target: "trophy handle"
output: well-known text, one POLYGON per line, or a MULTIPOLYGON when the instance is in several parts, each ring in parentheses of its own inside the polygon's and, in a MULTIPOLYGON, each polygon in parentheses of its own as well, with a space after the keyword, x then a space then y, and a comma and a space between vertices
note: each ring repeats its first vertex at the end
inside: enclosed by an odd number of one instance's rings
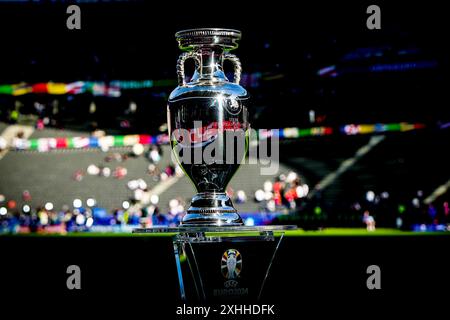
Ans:
POLYGON ((189 59, 194 59, 196 66, 196 67, 200 64, 200 60, 196 52, 185 52, 180 55, 178 60, 177 63, 177 68, 178 82, 179 86, 184 86, 186 85, 185 78, 185 61, 189 59))
POLYGON ((242 68, 241 63, 239 59, 236 55, 229 53, 225 53, 224 58, 226 60, 228 60, 232 62, 234 66, 234 78, 233 82, 237 84, 239 84, 241 77, 242 68))

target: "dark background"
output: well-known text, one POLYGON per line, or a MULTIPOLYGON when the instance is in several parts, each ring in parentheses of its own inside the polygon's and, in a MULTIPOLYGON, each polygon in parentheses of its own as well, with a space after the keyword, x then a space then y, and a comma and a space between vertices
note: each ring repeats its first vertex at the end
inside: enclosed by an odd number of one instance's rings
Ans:
MULTIPOLYGON (((355 236, 327 237, 314 236, 288 237, 283 240, 267 283, 261 303, 275 304, 278 316, 253 318, 286 319, 308 317, 359 317, 366 314, 370 317, 425 315, 429 318, 438 318, 446 313, 449 261, 446 257, 450 238, 446 236, 355 236), (366 268, 374 263, 381 268, 381 290, 368 290, 366 286, 366 268)), ((2 277, 2 310, 11 309, 13 303, 26 307, 19 311, 22 315, 45 315, 49 317, 84 316, 114 317, 123 316, 175 318, 176 306, 181 306, 171 237, 67 237, 25 237, 1 237, 2 257, 7 257, 0 265, 0 273, 2 277), (81 267, 81 290, 67 290, 65 286, 67 277, 66 268, 73 263, 81 267)))
MULTIPOLYGON (((66 30, 66 8, 69 3, 50 3, 45 1, 35 4, 0 4, 0 83, 90 80, 163 79, 175 77, 175 63, 179 53, 173 34, 180 29, 209 26, 241 29, 244 36, 236 53, 242 61, 245 72, 265 72, 284 75, 280 80, 253 90, 255 127, 301 126, 307 122, 307 111, 312 107, 325 116, 324 125, 360 122, 416 121, 434 125, 448 121, 448 27, 444 2, 426 3, 399 2, 379 3, 382 11, 382 30, 367 30, 365 9, 372 3, 314 1, 304 2, 279 1, 266 3, 184 1, 179 4, 169 1, 80 4, 82 12, 82 31, 66 30), (404 59, 395 54, 399 49, 418 48, 407 60, 436 60, 438 68, 408 72, 379 74, 364 73, 343 75, 337 79, 322 79, 317 76, 317 69, 334 64, 343 70, 368 61, 345 62, 343 56, 365 46, 387 48, 385 56, 373 62, 389 63, 404 59)), ((271 301, 280 301, 282 314, 295 313, 298 319, 310 311, 318 317, 328 314, 335 316, 425 312, 432 318, 445 311, 448 298, 448 237, 418 237, 307 237, 286 239, 275 269, 271 301), (371 263, 382 267, 382 292, 368 292, 365 286, 365 268, 371 263)), ((93 307, 98 314, 138 311, 141 318, 154 318, 158 314, 173 315, 177 294, 170 240, 159 238, 51 238, 2 238, 0 263, 2 312, 16 303, 21 307, 19 311, 63 317, 76 314, 86 316, 93 307), (83 291, 69 293, 65 288, 65 267, 73 262, 83 269, 83 291), (63 314, 56 310, 63 305, 63 314)), ((165 101, 143 92, 132 98, 148 103, 148 107, 136 122, 136 128, 151 129, 165 119, 165 101)), ((119 105, 131 97, 125 97, 115 101, 103 100, 105 108, 119 105)), ((12 98, 0 97, 5 104, 13 104, 12 98)), ((88 106, 88 99, 79 102, 88 106)), ((328 152, 334 152, 330 142, 328 152)))
MULTIPOLYGON (((448 46, 445 40, 448 34, 444 6, 441 2, 417 4, 405 1, 377 3, 381 8, 382 30, 368 30, 366 26, 366 9, 372 2, 303 1, 299 3, 284 1, 251 4, 246 2, 228 3, 205 1, 188 2, 148 1, 79 3, 81 10, 81 30, 67 30, 66 25, 66 8, 71 2, 42 2, 32 4, 2 3, 0 13, 1 42, 0 63, 0 83, 93 80, 97 81, 159 79, 175 79, 175 61, 180 53, 174 38, 175 31, 198 27, 224 27, 242 30, 243 36, 240 48, 236 51, 247 73, 259 72, 282 76, 276 81, 264 82, 259 88, 249 89, 253 99, 253 126, 262 128, 301 126, 308 123, 308 111, 313 108, 318 116, 324 116, 324 124, 337 124, 357 122, 421 121, 432 122, 448 120, 447 98, 445 85, 448 81, 448 46), (368 66, 379 63, 412 62, 433 61, 437 67, 401 72, 366 72, 368 66), (317 77, 317 70, 335 64, 342 74, 336 79, 317 77), (376 50, 384 52, 382 57, 373 56, 376 50), (348 57, 356 53, 360 56, 349 61, 348 57), (366 47, 372 56, 364 57, 366 47), (399 55, 400 50, 407 54, 399 55)), ((147 106, 133 124, 135 128, 150 129, 165 119, 165 97, 156 100, 149 92, 139 92, 132 98, 147 106)), ((98 108, 119 109, 131 97, 125 96, 119 99, 102 99, 98 108)), ((87 110, 90 100, 78 96, 79 115, 87 110)))

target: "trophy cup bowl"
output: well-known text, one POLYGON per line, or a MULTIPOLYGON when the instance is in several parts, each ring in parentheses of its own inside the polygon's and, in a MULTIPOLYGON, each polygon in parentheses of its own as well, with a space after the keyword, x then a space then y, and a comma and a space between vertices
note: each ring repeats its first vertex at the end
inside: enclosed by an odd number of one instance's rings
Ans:
POLYGON ((185 51, 181 54, 177 64, 178 86, 170 95, 168 103, 168 122, 171 147, 177 161, 197 191, 181 223, 187 226, 238 226, 244 224, 226 191, 226 187, 238 169, 247 152, 249 128, 247 104, 249 96, 246 90, 240 86, 241 66, 239 59, 229 51, 237 48, 241 35, 240 31, 228 29, 209 28, 179 31, 175 35, 181 49, 185 51), (186 83, 184 68, 187 59, 192 59, 195 64, 195 70, 190 80, 186 83), (223 70, 224 60, 230 60, 234 67, 233 81, 228 80, 223 70))

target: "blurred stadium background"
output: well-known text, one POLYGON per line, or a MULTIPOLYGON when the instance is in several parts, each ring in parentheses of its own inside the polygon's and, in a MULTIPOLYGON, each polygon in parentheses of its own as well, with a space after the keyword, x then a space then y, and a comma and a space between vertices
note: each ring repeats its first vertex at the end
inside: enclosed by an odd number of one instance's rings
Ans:
MULTIPOLYGON (((281 23, 271 23, 264 8, 258 13, 261 19, 250 26, 244 18, 257 9, 242 8, 241 15, 219 14, 196 21, 194 8, 174 12, 167 3, 157 7, 142 1, 81 1, 82 30, 67 30, 65 24, 67 3, 63 1, 18 3, 8 1, 0 5, 0 28, 9 31, 2 34, 0 60, 0 233, 94 231, 128 232, 138 225, 177 225, 195 190, 172 161, 167 143, 166 104, 169 92, 176 86, 175 63, 179 52, 173 34, 180 29, 204 26, 228 27, 243 30, 243 39, 237 53, 244 66, 243 86, 252 94, 252 124, 262 140, 273 133, 270 129, 280 129, 280 171, 272 176, 261 176, 259 165, 243 165, 232 181, 228 189, 247 224, 294 223, 305 229, 338 228, 391 228, 420 231, 448 231, 450 221, 449 194, 450 174, 448 159, 450 119, 447 106, 448 48, 436 37, 442 33, 437 20, 419 28, 413 16, 393 7, 383 18, 383 29, 372 33, 365 28, 365 6, 321 8, 311 4, 302 11, 275 8, 270 14, 286 16, 281 23), (167 19, 163 24, 156 16, 167 13, 167 19), (340 20, 343 12, 350 19, 340 20)), ((432 14, 423 8, 423 15, 432 14)))

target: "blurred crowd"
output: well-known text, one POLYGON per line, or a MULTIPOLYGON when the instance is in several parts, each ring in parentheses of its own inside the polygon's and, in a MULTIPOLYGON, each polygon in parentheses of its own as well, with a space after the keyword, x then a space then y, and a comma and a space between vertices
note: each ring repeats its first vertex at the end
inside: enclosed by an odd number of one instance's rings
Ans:
POLYGON ((309 188, 307 184, 303 183, 301 178, 295 171, 290 171, 286 174, 280 174, 274 181, 266 180, 262 188, 255 191, 254 196, 255 201, 259 204, 260 211, 267 212, 272 212, 290 210, 294 210, 299 207, 301 203, 308 194, 309 188))
MULTIPOLYGON (((184 174, 178 165, 160 165, 163 152, 160 146, 152 145, 145 147, 140 144, 134 144, 130 151, 110 152, 104 149, 106 155, 100 164, 92 163, 85 168, 79 168, 72 175, 74 182, 80 182, 87 176, 96 176, 104 178, 126 179, 128 172, 125 164, 130 158, 145 157, 148 161, 147 171, 142 173, 142 178, 128 180, 125 185, 131 192, 131 197, 122 201, 119 207, 108 213, 96 200, 93 196, 87 199, 74 199, 72 205, 64 205, 60 208, 55 208, 51 200, 45 201, 39 206, 32 207, 32 203, 36 203, 28 190, 24 190, 20 199, 8 199, 0 193, 0 231, 16 233, 39 232, 59 232, 80 231, 100 229, 107 227, 118 229, 122 226, 137 226, 148 227, 154 225, 167 225, 171 226, 178 225, 185 211, 185 200, 179 197, 170 200, 166 212, 161 212, 159 205, 159 195, 152 192, 146 181, 148 178, 157 183, 163 183, 174 177, 179 177, 184 174)), ((16 139, 23 139, 19 135, 16 139)))
MULTIPOLYGON (((378 192, 368 190, 362 197, 350 202, 346 202, 339 206, 330 206, 321 201, 320 193, 311 197, 308 184, 304 183, 302 177, 293 171, 281 174, 272 180, 266 180, 261 187, 254 192, 253 198, 249 198, 244 190, 235 191, 229 187, 227 193, 237 205, 244 204, 250 201, 258 206, 253 215, 268 213, 287 214, 298 217, 298 224, 308 226, 307 219, 321 221, 317 227, 335 226, 366 227, 368 231, 374 231, 378 225, 407 230, 425 231, 450 230, 450 211, 447 194, 432 202, 424 197, 424 192, 419 190, 409 198, 401 198, 386 191, 378 192)), ((187 200, 180 196, 169 200, 161 211, 159 194, 153 192, 143 177, 126 181, 126 186, 131 192, 131 197, 122 201, 119 207, 110 212, 101 207, 93 197, 84 200, 74 198, 72 206, 65 205, 60 208, 55 208, 52 202, 48 201, 37 207, 31 207, 32 196, 28 190, 23 190, 20 209, 15 199, 8 199, 0 193, 0 232, 22 233, 31 232, 58 232, 63 233, 73 231, 103 230, 107 228, 120 229, 125 226, 137 227, 166 226, 175 226, 179 224, 187 208, 187 200)), ((167 165, 161 170, 159 164, 162 154, 161 148, 152 145, 146 153, 140 148, 129 153, 110 153, 105 156, 105 163, 124 163, 131 157, 145 155, 149 161, 147 173, 153 181, 160 183, 183 176, 180 166, 167 165)), ((124 179, 127 174, 125 166, 113 167, 91 164, 85 169, 80 169, 73 175, 74 181, 80 181, 86 175, 124 179)))
POLYGON ((432 201, 425 198, 423 190, 418 190, 409 197, 401 199, 392 196, 387 190, 379 193, 370 190, 366 192, 364 199, 355 202, 351 205, 350 214, 362 217, 362 221, 366 226, 369 231, 374 231, 378 220, 383 225, 387 224, 392 225, 399 229, 421 231, 450 230, 450 211, 448 199, 445 195, 439 199, 432 201))
MULTIPOLYGON (((145 153, 145 147, 140 144, 135 144, 132 148, 132 153, 115 152, 108 154, 104 159, 104 163, 108 164, 90 164, 85 168, 78 169, 73 173, 72 178, 76 181, 82 181, 86 175, 103 177, 107 178, 112 176, 117 179, 123 179, 127 176, 128 171, 124 164, 130 157, 139 157, 145 153), (115 165, 113 164, 120 164, 121 165, 115 165)), ((151 176, 153 181, 157 182, 160 181, 164 181, 175 175, 179 176, 183 174, 179 166, 167 165, 161 170, 158 165, 162 155, 162 151, 161 146, 151 145, 146 155, 150 163, 149 164, 147 170, 147 174, 151 176)))
MULTIPOLYGON (((33 207, 29 204, 25 204, 19 209, 15 200, 8 200, 0 194, 0 232, 19 233, 41 232, 60 233, 65 233, 73 231, 121 231, 125 226, 138 227, 148 227, 157 225, 172 226, 178 225, 184 213, 184 201, 180 199, 172 199, 169 204, 169 211, 163 215, 158 206, 159 199, 158 195, 150 195, 145 186, 141 185, 136 187, 132 186, 135 192, 134 198, 122 202, 121 207, 109 212, 98 206, 94 198, 89 198, 84 202, 80 199, 74 199, 72 206, 65 205, 60 208, 55 208, 52 202, 46 202, 43 206, 33 207)), ((24 191, 24 197, 31 201, 31 196, 28 191, 24 191)), ((130 184, 139 183, 143 181, 130 181, 130 184)))
MULTIPOLYGON (((80 182, 87 176, 95 176, 105 179, 112 178, 123 180, 131 195, 128 199, 119 199, 115 209, 109 212, 102 207, 93 196, 84 200, 74 199, 71 206, 65 205, 60 208, 55 208, 52 199, 43 199, 38 206, 32 206, 32 196, 28 190, 24 190, 20 199, 8 199, 0 193, 0 232, 62 232, 96 230, 104 228, 114 228, 119 229, 125 226, 175 226, 179 224, 186 211, 189 199, 178 196, 161 205, 159 194, 154 192, 149 184, 167 182, 173 178, 178 178, 185 175, 179 165, 162 165, 163 151, 159 145, 145 146, 138 143, 126 149, 102 149, 105 155, 101 163, 92 163, 83 168, 76 169, 72 174, 74 183, 80 182), (130 158, 145 157, 148 161, 148 165, 141 177, 127 180, 128 172, 126 164, 130 158)), ((322 200, 320 192, 311 193, 308 185, 300 174, 294 171, 288 171, 265 181, 257 190, 233 190, 230 186, 226 191, 236 205, 250 204, 254 211, 250 214, 290 214, 301 227, 311 224, 314 228, 331 226, 346 227, 366 227, 368 231, 374 231, 379 226, 395 227, 399 229, 423 231, 430 230, 445 230, 450 222, 450 212, 447 194, 435 201, 428 201, 421 190, 406 198, 392 192, 367 190, 361 197, 350 194, 338 203, 329 204, 322 200)), ((18 147, 25 141, 23 132, 19 132, 13 140, 13 147, 18 147)), ((36 123, 37 129, 43 129, 48 122, 45 117, 36 123)), ((6 142, 0 135, 0 151, 7 148, 6 142)), ((94 127, 93 136, 104 136, 104 132, 94 127)))
POLYGON ((359 196, 350 196, 345 199, 341 199, 341 203, 331 205, 322 200, 320 194, 309 200, 297 213, 300 217, 301 223, 313 225, 314 228, 330 226, 339 227, 366 227, 368 231, 375 231, 378 226, 404 230, 423 231, 450 231, 450 222, 449 193, 444 194, 437 198, 432 200, 425 197, 422 190, 400 195, 395 192, 367 190, 359 196))

